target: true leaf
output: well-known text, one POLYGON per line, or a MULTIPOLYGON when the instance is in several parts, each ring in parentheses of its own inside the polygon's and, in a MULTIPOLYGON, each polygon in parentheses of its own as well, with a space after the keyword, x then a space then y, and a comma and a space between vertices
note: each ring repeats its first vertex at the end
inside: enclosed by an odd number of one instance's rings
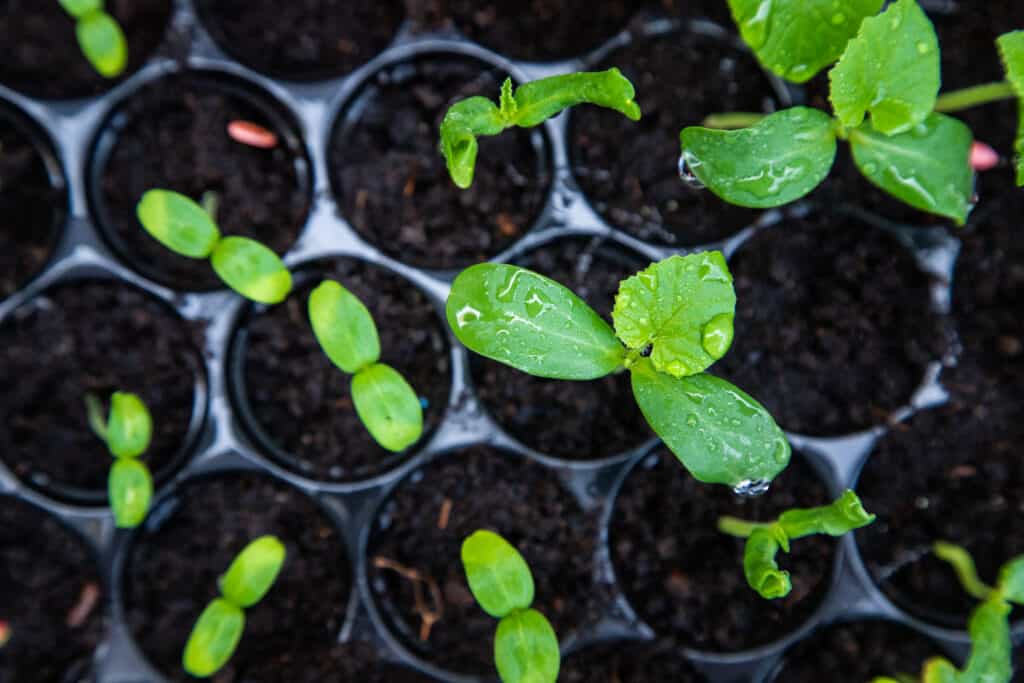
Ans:
POLYGON ((780 544, 772 527, 761 527, 754 530, 745 543, 743 563, 744 573, 747 583, 765 599, 775 599, 784 597, 790 593, 792 587, 789 572, 779 569, 775 559, 777 553, 780 549, 780 544))
POLYGON ((971 644, 971 652, 959 678, 962 683, 979 683, 1011 681, 1013 674, 1011 655, 1011 640, 1008 619, 1011 608, 1003 599, 990 598, 979 605, 971 616, 968 627, 971 644))
POLYGON ((872 523, 876 515, 867 513, 855 491, 847 490, 831 504, 812 508, 787 510, 780 515, 779 524, 789 539, 795 539, 814 534, 825 534, 837 537, 872 523))
POLYGON ((106 438, 109 451, 119 458, 130 458, 139 456, 146 451, 150 444, 152 433, 152 418, 147 408, 138 396, 123 392, 115 392, 111 398, 111 407, 106 432, 106 438))
POLYGON ((60 3, 64 10, 74 18, 79 18, 103 8, 103 0, 59 0, 60 3))
POLYGON ((371 435, 382 447, 394 452, 402 451, 416 442, 423 433, 423 417, 420 399, 401 374, 385 364, 377 363, 360 369, 353 377, 351 383, 351 394, 357 413, 371 435))
POLYGON ((825 112, 805 107, 795 107, 769 115, 751 127, 737 130, 722 130, 688 126, 680 135, 683 164, 711 191, 729 203, 752 208, 769 208, 789 203, 809 193, 826 177, 833 163, 837 146, 832 120, 825 112))
POLYGON ((503 683, 555 683, 560 669, 560 654, 557 636, 547 619, 535 609, 515 611, 502 619, 499 623, 494 643, 495 663, 503 683))
POLYGON ((211 256, 211 263, 218 276, 235 291, 249 299, 260 303, 275 304, 285 299, 292 289, 292 276, 276 253, 260 243, 244 237, 231 236, 223 239, 217 244, 211 256))
POLYGON ((245 618, 243 610, 223 599, 218 598, 209 603, 198 619, 188 639, 183 655, 183 667, 191 675, 204 678, 211 676, 224 666, 236 649, 244 630, 245 618))
POLYGON ((999 588, 1004 598, 1009 601, 1020 605, 1024 605, 1024 555, 1015 558, 1003 566, 1000 571, 999 580, 999 588))
POLYGON ((798 83, 803 83, 839 58, 849 41, 857 32, 862 20, 877 13, 883 5, 883 0, 729 0, 730 9, 744 40, 752 49, 762 65, 779 76, 798 83))
POLYGON ((276 537, 267 535, 253 540, 237 555, 220 581, 221 592, 228 601, 237 606, 247 608, 259 602, 271 588, 283 566, 286 554, 284 546, 276 537))
POLYGON ((1018 108, 1019 122, 1018 133, 1015 144, 1017 171, 1017 186, 1024 186, 1024 31, 1015 31, 1001 36, 997 39, 999 51, 1009 80, 1019 100, 1018 108))
POLYGON ((675 255, 652 265, 621 283, 615 302, 613 317, 615 332, 630 349, 641 350, 651 344, 650 358, 656 370, 679 377, 701 373, 725 354, 732 342, 736 298, 731 274, 721 251, 711 251, 682 256, 675 255))
POLYGON ((134 528, 144 520, 149 510, 153 492, 153 483, 148 468, 139 460, 128 458, 118 458, 112 465, 108 478, 108 496, 116 527, 121 528, 134 528))
POLYGON ((973 193, 973 173, 969 161, 970 150, 973 139, 970 129, 958 119, 935 113, 908 132, 890 136, 879 133, 867 122, 849 133, 849 138, 854 160, 860 171, 874 184, 904 202, 916 208, 953 219, 959 225, 963 225, 969 212, 973 193))
POLYGON ((624 359, 624 349, 609 325, 582 300, 565 287, 539 274, 516 266, 501 264, 479 264, 465 270, 455 279, 446 304, 446 316, 450 326, 460 341, 472 351, 539 377, 580 380, 602 377, 621 367, 624 359))
POLYGON ((136 213, 142 225, 151 236, 166 247, 183 256, 202 259, 210 255, 220 239, 220 231, 209 214, 198 204, 187 196, 167 190, 155 189, 146 192, 137 206, 136 213))
POLYGON ((751 397, 723 379, 706 374, 677 378, 656 371, 648 359, 642 359, 631 368, 634 395, 649 424, 692 475, 701 482, 725 484, 734 487, 755 482, 770 482, 785 468, 790 459, 791 449, 783 433, 768 412, 751 397))
POLYGON ((328 280, 323 282, 311 293, 308 303, 308 313, 317 340, 332 362, 346 373, 353 374, 362 368, 376 362, 380 356, 380 344, 377 329, 371 314, 362 302, 338 282, 328 280))
POLYGON ((115 78, 124 71, 127 61, 127 45, 125 37, 119 24, 108 13, 101 11, 95 11, 79 19, 76 24, 76 34, 81 50, 97 72, 106 78, 115 78))
POLYGON ((934 109, 940 85, 940 56, 937 38, 932 24, 915 0, 897 0, 881 14, 864 20, 856 37, 850 41, 838 63, 830 72, 830 98, 836 115, 845 127, 854 128, 862 123, 869 111, 874 128, 887 136, 906 131, 923 122, 934 109))
POLYGON ((486 530, 478 530, 464 541, 461 550, 461 558, 471 592, 484 611, 493 617, 500 619, 515 611, 528 608, 534 600, 534 581, 528 565, 519 552, 501 536, 486 530))

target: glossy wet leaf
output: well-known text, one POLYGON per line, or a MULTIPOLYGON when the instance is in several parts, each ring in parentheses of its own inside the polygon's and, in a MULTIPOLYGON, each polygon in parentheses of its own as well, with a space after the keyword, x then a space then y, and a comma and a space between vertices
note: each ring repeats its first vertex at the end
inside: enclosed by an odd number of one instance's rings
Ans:
POLYGON ((244 237, 231 236, 223 239, 217 244, 211 256, 211 263, 218 276, 230 287, 243 296, 258 303, 275 304, 284 300, 292 289, 292 276, 278 255, 270 249, 258 242, 244 237))
POLYGON ((185 195, 168 190, 154 189, 146 192, 137 206, 136 213, 141 224, 150 235, 166 247, 183 256, 202 259, 208 257, 213 251, 221 237, 219 229, 211 217, 203 207, 185 195))
POLYGON ((529 566, 519 552, 500 535, 486 530, 478 530, 464 541, 461 550, 461 558, 471 592, 483 610, 493 617, 500 619, 514 611, 528 608, 534 600, 534 582, 529 566))
POLYGON ((621 283, 615 302, 613 317, 615 333, 631 350, 642 350, 651 345, 650 358, 656 370, 679 377, 701 373, 725 354, 732 342, 736 298, 731 274, 721 251, 711 251, 682 256, 675 255, 652 265, 621 283))
POLYGON ((245 618, 243 610, 223 599, 218 598, 209 603, 198 619, 188 639, 183 655, 183 668, 191 675, 202 678, 211 676, 224 666, 236 649, 244 630, 245 618))
POLYGON ((253 540, 237 555, 220 581, 220 587, 223 597, 236 606, 247 608, 259 602, 271 588, 283 566, 286 555, 285 547, 277 537, 267 535, 253 540))
POLYGON ((796 539, 810 535, 823 534, 837 537, 870 524, 875 520, 875 515, 868 513, 856 493, 851 490, 847 490, 832 503, 824 506, 787 510, 780 515, 778 522, 789 539, 796 539))
POLYGON ((308 311, 314 333, 321 347, 334 364, 347 373, 353 374, 362 368, 376 362, 380 356, 380 343, 377 329, 372 316, 364 304, 353 294, 337 282, 328 280, 321 283, 309 296, 308 311))
POLYGON ((594 379, 609 374, 623 365, 624 349, 609 325, 582 300, 562 285, 534 272, 516 266, 501 264, 479 264, 464 270, 454 282, 446 304, 446 318, 456 336, 470 350, 539 377, 579 380, 594 379))
POLYGON ((765 68, 790 81, 803 83, 839 58, 849 41, 857 32, 863 19, 874 15, 882 8, 883 0, 729 0, 730 9, 742 36, 765 68))
POLYGON ((499 623, 494 642, 495 663, 503 683, 555 683, 560 669, 560 655, 558 639, 548 620, 538 611, 530 609, 515 612, 503 618, 499 623))
POLYGON ((973 193, 974 178, 969 159, 973 136, 969 128, 957 119, 936 113, 908 132, 889 137, 878 132, 867 122, 850 132, 849 139, 855 163, 864 176, 877 186, 904 202, 918 209, 953 219, 959 225, 963 225, 970 210, 973 193))
POLYGON ((866 114, 870 112, 873 126, 880 133, 891 135, 906 131, 923 122, 934 109, 940 85, 940 58, 938 41, 932 24, 915 0, 898 0, 879 15, 864 20, 856 37, 850 41, 841 59, 830 73, 830 98, 836 115, 845 127, 854 128, 862 123, 866 114))
POLYGON ((422 406, 416 393, 400 373, 385 364, 377 363, 360 370, 352 377, 351 394, 357 413, 371 435, 383 448, 395 452, 404 450, 419 440, 423 430, 422 406))
POLYGON ((1000 571, 999 580, 999 587, 1006 600, 1020 605, 1024 605, 1024 555, 1015 558, 1003 566, 1000 571))
POLYGON ((153 491, 153 482, 149 471, 145 464, 133 458, 118 458, 112 465, 108 478, 108 491, 109 501, 116 527, 121 528, 134 528, 144 520, 150 508, 153 491))
POLYGON ((115 392, 111 398, 111 407, 106 432, 107 447, 113 455, 123 458, 139 456, 148 449, 152 435, 152 418, 146 406, 138 396, 124 392, 115 392))
POLYGON ((752 127, 736 130, 723 130, 689 126, 680 133, 682 160, 688 170, 715 194, 729 203, 752 208, 766 208, 784 205, 808 194, 826 177, 833 164, 837 146, 832 120, 825 112, 805 107, 795 107, 767 116, 752 127))
POLYGON ((124 70, 127 63, 127 44, 122 29, 114 18, 102 11, 95 11, 79 19, 76 24, 76 34, 81 50, 96 71, 105 78, 113 78, 119 76, 124 70))
POLYGON ((67 13, 76 18, 80 18, 95 11, 103 9, 103 0, 59 0, 62 7, 67 13))
POLYGON ((769 413, 751 397, 725 380, 706 374, 677 378, 656 371, 647 359, 641 359, 631 370, 634 395, 649 424, 692 475, 701 482, 724 484, 735 487, 754 482, 770 482, 785 468, 790 459, 791 449, 783 433, 769 413))
POLYGON ((999 50, 1007 76, 1018 98, 1018 113, 1019 119, 1018 132, 1015 144, 1017 176, 1017 186, 1024 186, 1024 31, 1019 30, 1000 36, 997 40, 999 50))
POLYGON ((792 587, 789 571, 780 570, 775 559, 777 553, 782 547, 776 535, 776 530, 770 527, 761 527, 754 530, 745 542, 743 562, 744 575, 749 585, 762 597, 769 600, 784 597, 790 593, 792 587))

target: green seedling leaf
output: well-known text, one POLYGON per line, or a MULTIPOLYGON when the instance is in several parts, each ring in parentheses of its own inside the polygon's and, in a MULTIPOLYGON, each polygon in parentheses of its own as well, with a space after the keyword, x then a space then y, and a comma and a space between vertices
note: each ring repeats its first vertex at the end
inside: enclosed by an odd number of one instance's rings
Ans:
POLYGON ((245 617, 242 609, 219 597, 208 604, 198 619, 187 642, 183 656, 183 666, 186 672, 196 677, 205 678, 213 675, 225 665, 237 647, 245 627, 245 617))
POLYGON ((153 482, 149 471, 145 464, 134 458, 118 458, 112 466, 108 478, 108 493, 111 509, 117 528, 134 528, 144 520, 149 510, 153 492, 153 482))
POLYGON ((745 577, 749 585, 765 599, 775 599, 783 597, 790 593, 792 586, 789 572, 778 568, 775 558, 777 553, 782 547, 776 535, 777 531, 771 526, 756 528, 748 538, 744 550, 743 566, 745 577))
POLYGON ((219 229, 209 214, 198 204, 186 196, 169 190, 155 189, 146 192, 137 206, 136 212, 139 220, 147 232, 161 244, 180 255, 191 258, 204 259, 210 256, 221 237, 219 229))
POLYGON ((875 520, 876 516, 867 512, 857 494, 851 490, 847 490, 831 504, 813 508, 788 510, 779 516, 779 524, 789 539, 796 539, 817 534, 823 534, 837 537, 870 524, 875 520))
POLYGON ((832 119, 823 112, 808 107, 795 107, 767 116, 751 127, 738 130, 720 130, 694 126, 684 129, 680 135, 683 164, 712 192, 729 203, 752 208, 769 208, 789 203, 806 195, 824 180, 832 166, 837 148, 832 119))
POLYGON ((494 618, 501 619, 515 611, 529 608, 534 598, 534 582, 529 566, 517 550, 499 535, 487 530, 480 530, 475 532, 464 541, 461 550, 461 558, 471 592, 484 611, 494 618))
POLYGON ((682 256, 675 255, 655 264, 622 282, 615 301, 613 318, 616 334, 631 350, 640 351, 650 346, 650 359, 656 370, 678 377, 693 375, 704 371, 725 354, 733 341, 733 323, 736 301, 731 273, 721 252, 711 251, 682 256))
POLYGON ((940 114, 933 114, 908 132, 890 136, 878 133, 868 121, 848 134, 855 163, 865 177, 883 190, 915 208, 953 219, 959 225, 963 225, 970 210, 973 191, 973 172, 970 166, 969 157, 973 136, 969 128, 957 119, 940 114))
POLYGON ((548 620, 533 608, 514 612, 503 618, 499 623, 494 643, 495 661, 502 683, 555 683, 560 669, 560 656, 558 639, 548 620))
MULTIPOLYGON (((941 657, 937 657, 929 660, 925 665, 922 675, 922 679, 923 683, 959 683, 958 676, 958 672, 953 664, 941 657)), ((901 683, 892 679, 883 679, 883 682, 893 681, 893 683, 901 683)))
POLYGON ((1010 629, 1008 619, 1012 607, 1002 599, 990 598, 982 603, 973 613, 968 625, 968 631, 972 645, 970 655, 957 683, 1010 682, 1013 676, 1010 629))
POLYGON ((539 377, 579 380, 588 380, 604 376, 623 366, 625 350, 608 324, 582 300, 565 287, 537 273, 515 266, 500 264, 479 264, 464 270, 454 281, 446 306, 446 318, 458 339, 470 350, 539 377))
POLYGON ((1024 556, 1019 556, 1004 565, 1001 569, 999 577, 999 589, 1005 600, 1015 603, 1019 605, 1024 605, 1024 556))
POLYGON ((875 129, 886 136, 904 132, 923 122, 934 109, 940 85, 940 57, 938 41, 932 24, 915 0, 898 0, 879 15, 864 20, 856 37, 850 41, 839 62, 830 72, 831 100, 836 115, 844 126, 851 128, 859 127, 868 111, 875 129))
POLYGON ((933 544, 933 552, 935 556, 951 565, 965 591, 972 596, 980 600, 986 600, 992 592, 992 588, 981 580, 977 573, 976 567, 972 557, 965 548, 943 541, 939 541, 933 544))
POLYGON ((1018 133, 1015 144, 1017 172, 1017 186, 1024 186, 1024 31, 1015 31, 1001 36, 996 40, 999 50, 1008 78, 1019 100, 1019 122, 1018 133))
POLYGON ((103 0, 59 0, 62 7, 66 12, 74 18, 79 19, 93 12, 103 9, 103 0))
POLYGON ((276 537, 268 535, 258 538, 247 545, 235 558, 227 571, 220 579, 221 594, 232 604, 246 609, 259 602, 271 588, 282 568, 286 555, 285 547, 276 537))
POLYGON ((555 76, 524 84, 513 92, 510 78, 503 83, 499 107, 485 97, 472 97, 458 102, 447 111, 440 128, 441 147, 450 175, 457 186, 464 189, 472 184, 478 149, 477 137, 498 134, 511 126, 528 127, 536 126, 574 104, 589 103, 617 110, 633 120, 640 119, 640 109, 633 99, 635 94, 632 84, 615 68, 602 72, 588 72, 555 76))
POLYGON ((781 77, 796 83, 804 83, 839 58, 849 41, 857 32, 863 20, 878 13, 884 0, 729 0, 729 5, 742 37, 751 48, 763 66, 781 77))
POLYGON ((267 304, 275 304, 284 300, 292 289, 292 276, 278 255, 270 249, 258 242, 244 237, 231 236, 223 239, 217 244, 211 256, 211 263, 215 271, 224 282, 241 295, 255 302, 267 304))
POLYGON ((131 393, 115 392, 111 398, 111 407, 109 419, 106 429, 106 440, 111 453, 120 458, 136 458, 148 449, 152 435, 152 418, 146 406, 139 397, 131 393))
POLYGON ((80 18, 76 25, 76 34, 81 50, 96 71, 105 78, 113 78, 119 76, 124 70, 127 63, 127 43, 122 30, 116 20, 104 11, 95 11, 80 18))
POLYGON ((338 282, 328 280, 323 282, 311 293, 308 303, 309 317, 316 337, 321 347, 334 364, 346 373, 353 374, 361 369, 378 361, 380 356, 380 343, 377 329, 371 314, 362 302, 338 282))
POLYGON ((631 367, 634 395, 648 423, 693 476, 701 482, 725 484, 734 487, 748 486, 753 482, 770 482, 787 466, 791 454, 791 448, 783 433, 771 416, 757 401, 725 380, 706 374, 677 378, 656 371, 648 359, 642 359, 631 367))
POLYGON ((352 399, 359 417, 375 440, 385 449, 395 452, 404 450, 419 440, 423 430, 422 406, 416 393, 399 372, 384 364, 377 363, 359 370, 353 377, 351 383, 352 399))

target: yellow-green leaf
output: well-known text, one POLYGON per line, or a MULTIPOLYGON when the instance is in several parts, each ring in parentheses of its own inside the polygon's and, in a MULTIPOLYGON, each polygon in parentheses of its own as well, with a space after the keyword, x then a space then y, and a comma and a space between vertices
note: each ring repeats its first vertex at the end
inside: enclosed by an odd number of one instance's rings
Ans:
POLYGON ((537 610, 529 609, 515 612, 503 618, 499 623, 494 643, 495 663, 503 683, 555 683, 560 669, 560 655, 558 639, 548 620, 537 610))
POLYGON ((328 280, 321 283, 310 295, 308 305, 309 317, 316 337, 321 347, 334 364, 347 373, 352 374, 380 359, 380 346, 378 332, 371 314, 362 302, 338 282, 328 280))
POLYGON ((419 440, 423 430, 422 406, 416 393, 402 375, 388 365, 376 363, 359 370, 352 378, 351 394, 357 413, 371 435, 383 448, 395 452, 404 450, 419 440))
POLYGON ((67 13, 75 18, 80 18, 95 11, 103 9, 103 0, 59 0, 60 4, 67 13))
POLYGON ((285 547, 277 537, 267 535, 253 540, 235 557, 227 571, 221 578, 220 583, 221 592, 225 599, 237 606, 245 608, 253 606, 263 598, 273 585, 284 564, 286 554, 285 547))
POLYGON ((519 552, 500 535, 486 530, 478 530, 464 540, 461 550, 461 558, 471 591, 483 610, 499 620, 514 611, 528 608, 534 600, 534 581, 528 565, 519 552))
POLYGON ((196 677, 205 678, 213 675, 225 665, 236 649, 244 630, 245 618, 243 610, 223 599, 218 598, 209 603, 198 619, 187 642, 183 655, 183 666, 186 672, 196 677))
POLYGON ((127 44, 122 29, 113 17, 102 11, 94 11, 79 19, 76 25, 76 34, 81 50, 97 72, 106 78, 118 77, 124 70, 127 63, 127 44))
POLYGON ((1024 29, 1001 35, 997 40, 999 51, 1009 80, 1018 98, 1019 116, 1019 122, 1018 133, 1015 144, 1018 186, 1024 186, 1024 29))
POLYGON ((220 278, 234 290, 243 296, 258 303, 275 304, 284 300, 292 289, 292 276, 278 255, 270 249, 255 240, 243 237, 232 236, 222 239, 216 246, 211 257, 212 266, 220 278))
POLYGON ((148 449, 152 434, 152 418, 147 408, 140 398, 134 394, 123 392, 115 392, 111 398, 111 407, 106 432, 108 448, 113 455, 122 458, 131 458, 139 456, 148 449))
POLYGON ((144 520, 149 510, 153 492, 153 482, 148 469, 145 464, 138 460, 130 458, 118 458, 112 465, 108 478, 108 496, 116 527, 121 528, 134 528, 144 520))
POLYGON ((166 247, 180 255, 192 258, 205 259, 211 254, 221 237, 219 229, 209 214, 198 204, 188 197, 176 192, 160 189, 154 189, 146 192, 137 206, 136 211, 139 221, 150 235, 166 247))

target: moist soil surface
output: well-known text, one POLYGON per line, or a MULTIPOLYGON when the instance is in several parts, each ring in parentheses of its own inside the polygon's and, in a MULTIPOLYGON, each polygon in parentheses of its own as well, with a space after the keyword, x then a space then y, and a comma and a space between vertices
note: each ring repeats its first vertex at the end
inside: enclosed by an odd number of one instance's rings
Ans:
POLYGON ((379 652, 371 644, 355 641, 341 644, 329 643, 315 643, 306 648, 281 653, 269 651, 253 653, 246 663, 239 667, 235 680, 242 681, 257 680, 275 683, 320 683, 327 681, 334 683, 436 683, 436 679, 427 676, 411 668, 383 660, 379 652), (302 664, 302 678, 295 678, 293 674, 296 661, 302 664))
POLYGON ((116 249, 146 275, 172 287, 188 290, 211 289, 222 285, 207 261, 178 256, 148 235, 137 219, 136 206, 147 189, 160 188, 177 191, 199 201, 205 192, 217 193, 217 221, 223 235, 238 235, 256 239, 280 254, 290 247, 302 229, 310 203, 306 161, 300 144, 268 98, 234 82, 193 74, 168 76, 145 87, 120 105, 113 128, 108 128, 105 142, 113 145, 98 161, 101 165, 93 199, 99 200, 100 219, 116 249), (225 132, 229 123, 236 120, 250 121, 275 132, 280 143, 273 149, 259 149, 235 141, 225 132))
POLYGON ((769 601, 760 597, 745 581, 742 565, 744 540, 725 535, 716 530, 719 516, 728 515, 752 521, 772 521, 787 508, 819 506, 830 502, 824 483, 797 454, 766 495, 756 498, 738 498, 728 487, 704 485, 689 476, 673 455, 662 448, 639 464, 625 481, 613 508, 610 534, 611 554, 618 580, 635 611, 660 637, 673 639, 681 646, 708 652, 735 652, 777 641, 805 624, 823 599, 831 580, 835 540, 817 535, 793 542, 790 554, 779 554, 779 566, 791 572, 792 592, 785 598, 769 601))
POLYGON ((785 655, 778 671, 772 680, 776 683, 820 683, 825 672, 830 683, 865 683, 879 676, 910 675, 916 680, 925 662, 934 656, 947 656, 940 647, 924 636, 911 629, 893 622, 881 621, 860 621, 837 624, 827 627, 797 644, 785 655))
POLYGON ((576 652, 563 659, 558 680, 563 683, 652 683, 661 682, 684 683, 705 683, 706 679, 695 670, 675 649, 671 643, 662 643, 651 645, 622 642, 602 644, 576 652))
POLYGON ((402 0, 294 0, 284 3, 273 0, 200 0, 197 4, 202 21, 222 49, 251 68, 274 76, 302 80, 346 75, 381 52, 392 40, 403 19, 404 12, 402 0))
POLYGON ((8 296, 41 270, 50 254, 60 230, 65 211, 66 199, 62 190, 54 187, 42 156, 33 142, 5 109, 0 108, 0 217, 0 299, 8 296))
POLYGON ((760 213, 725 203, 708 191, 691 188, 680 180, 678 170, 680 129, 690 125, 699 125, 708 114, 726 111, 762 111, 775 109, 775 95, 770 83, 753 57, 721 40, 685 30, 654 38, 637 38, 632 44, 611 53, 596 69, 618 67, 635 86, 643 118, 635 123, 614 111, 593 107, 580 107, 572 110, 569 141, 576 180, 597 211, 612 225, 639 238, 666 245, 687 246, 711 242, 728 236, 755 221, 760 213))
MULTIPOLYGON (((471 358, 472 378, 479 398, 498 423, 522 443, 544 454, 575 460, 596 459, 615 455, 636 447, 653 436, 633 397, 628 373, 613 374, 593 381, 567 381, 538 378, 474 354, 471 358)), ((644 268, 648 261, 617 243, 598 239, 563 239, 538 248, 515 260, 516 264, 540 273, 566 286, 586 301, 611 324, 611 313, 620 282, 644 268)))
POLYGON ((946 348, 939 318, 930 309, 929 279, 918 270, 911 254, 891 234, 837 213, 816 213, 807 218, 792 218, 759 233, 742 246, 730 263, 738 299, 733 346, 716 370, 761 401, 783 428, 804 434, 841 436, 885 422, 894 410, 907 404, 923 379, 928 362, 941 358, 946 348))
POLYGON ((107 404, 110 394, 117 390, 138 394, 150 410, 154 425, 152 443, 143 458, 158 481, 168 475, 184 445, 192 418, 197 376, 200 364, 201 333, 177 316, 167 305, 142 290, 112 281, 92 280, 63 284, 42 293, 10 314, 0 326, 0 380, 6 388, 0 399, 0 452, 15 475, 31 486, 78 502, 105 504, 107 476, 112 460, 105 444, 89 429, 84 397, 91 392, 107 404))
POLYGON ((408 454, 393 454, 376 444, 358 417, 350 396, 351 377, 332 364, 317 342, 308 319, 307 304, 309 293, 325 279, 337 280, 365 304, 375 320, 381 344, 381 361, 397 369, 416 390, 424 406, 424 436, 428 436, 445 414, 451 383, 449 348, 438 313, 426 296, 414 285, 390 271, 352 259, 325 260, 301 272, 301 283, 282 305, 262 309, 249 319, 242 354, 246 397, 257 424, 288 467, 307 477, 327 481, 365 479, 406 461, 408 454))
MULTIPOLYGON (((276 536, 285 544, 287 555, 283 568, 267 597, 246 611, 246 629, 238 649, 224 669, 213 680, 217 683, 281 681, 324 681, 323 662, 308 656, 311 649, 331 647, 339 634, 351 588, 351 575, 341 534, 321 507, 303 492, 260 474, 232 472, 192 482, 157 505, 128 550, 123 583, 126 617, 132 634, 151 664, 173 681, 192 681, 181 668, 181 654, 196 619, 211 599, 218 597, 218 577, 224 573, 236 555, 251 541, 268 533, 276 536), (269 660, 285 668, 253 665, 269 660)), ((326 679, 335 680, 333 670, 326 679)))
POLYGON ((440 269, 463 267, 492 258, 531 228, 545 201, 549 183, 547 146, 541 130, 511 129, 497 136, 481 137, 473 185, 464 191, 453 184, 438 148, 438 130, 447 108, 460 99, 480 95, 496 101, 505 72, 486 63, 452 55, 433 55, 385 68, 375 74, 338 121, 330 146, 330 173, 343 215, 364 238, 397 260, 420 267, 440 269))
POLYGON ((66 683, 86 679, 93 652, 104 632, 101 584, 94 558, 83 541, 53 517, 32 505, 9 496, 1 496, 0 501, 0 621, 6 621, 12 637, 0 650, 0 679, 7 683, 66 683))
POLYGON ((99 75, 83 55, 76 38, 74 21, 57 2, 40 2, 36 0, 8 0, 0 5, 0 83, 35 97, 59 99, 93 96, 108 90, 139 69, 162 41, 172 8, 172 0, 106 0, 105 9, 122 26, 128 45, 128 62, 124 72, 119 79, 106 79, 99 75))
POLYGON ((492 642, 497 622, 477 606, 469 590, 459 558, 462 541, 478 529, 489 529, 503 536, 522 553, 532 570, 536 586, 535 608, 545 614, 562 639, 598 615, 607 590, 592 581, 597 523, 595 516, 583 513, 569 493, 559 484, 557 474, 516 454, 483 446, 445 454, 406 479, 383 507, 373 526, 367 558, 370 586, 383 619, 412 652, 445 670, 481 675, 494 673, 492 642), (443 601, 443 616, 430 630, 428 640, 422 640, 420 612, 434 609, 428 587, 420 586, 427 597, 417 610, 414 583, 394 570, 380 567, 383 561, 416 571, 423 580, 433 582, 443 601))

